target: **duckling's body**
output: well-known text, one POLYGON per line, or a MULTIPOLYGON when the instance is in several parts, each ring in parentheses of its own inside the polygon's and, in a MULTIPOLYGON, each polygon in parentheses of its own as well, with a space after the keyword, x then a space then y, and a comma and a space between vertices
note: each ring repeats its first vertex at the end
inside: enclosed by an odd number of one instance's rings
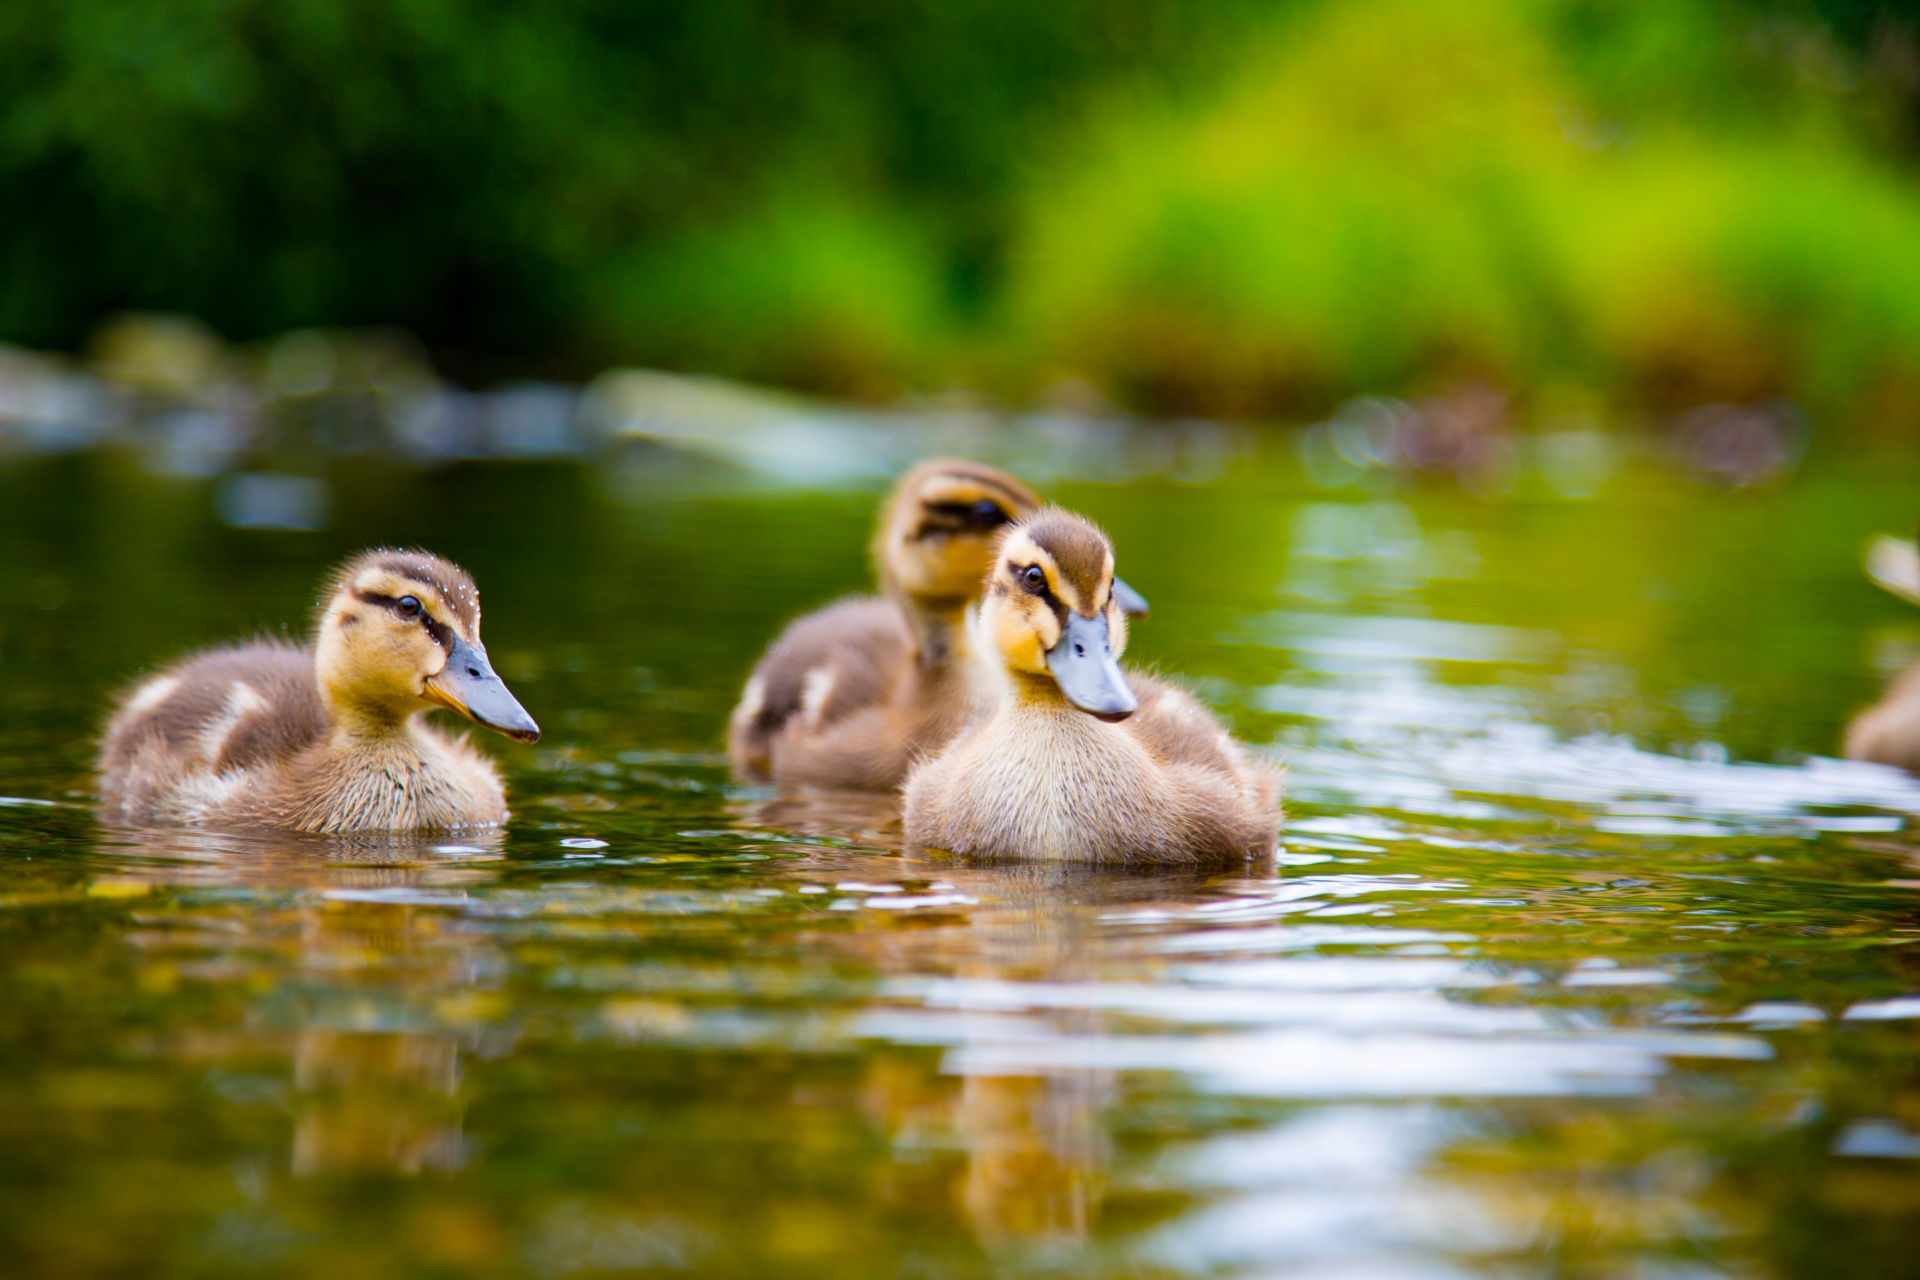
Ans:
MULTIPOLYGON (((1891 765, 1920 775, 1920 663, 1915 663, 1897 676, 1876 704, 1859 713, 1847 727, 1843 750, 1847 758, 1891 765)), ((1869 545, 1866 567, 1870 577, 1886 590, 1912 603, 1920 604, 1920 549, 1915 542, 1882 536, 1869 545)))
POLYGON ((1008 694, 982 722, 960 734, 942 754, 917 766, 905 787, 906 844, 985 858, 1034 858, 1093 863, 1229 864, 1272 850, 1280 823, 1277 771, 1252 759, 1190 695, 1175 686, 1118 668, 1114 657, 1124 646, 1124 618, 1111 599, 1112 548, 1094 527, 1066 513, 1044 512, 1009 531, 982 607, 981 632, 993 640, 1008 677, 1008 694))
POLYGON ((496 825, 508 817, 504 790, 492 762, 467 743, 424 722, 428 705, 446 706, 521 740, 537 738, 537 729, 492 673, 478 639, 478 599, 465 575, 444 561, 418 553, 374 553, 343 570, 313 647, 266 641, 202 652, 136 684, 126 695, 103 735, 99 761, 103 807, 113 818, 138 823, 263 825, 325 834, 496 825))
POLYGON ((1920 664, 1915 664, 1897 676, 1878 702, 1860 713, 1848 726, 1843 744, 1846 758, 1886 764, 1920 774, 1920 664))
POLYGON ((831 788, 886 791, 900 786, 913 760, 940 747, 992 706, 1000 688, 992 670, 975 661, 967 635, 966 610, 977 597, 998 529, 1039 506, 1039 499, 1019 481, 996 469, 965 461, 939 460, 915 466, 897 485, 882 515, 873 551, 886 596, 845 599, 791 623, 756 666, 730 721, 728 749, 738 771, 748 779, 831 788))
POLYGON ((941 849, 989 859, 1033 858, 1088 863, 1228 864, 1272 850, 1279 825, 1277 774, 1251 759, 1186 691, 1131 672, 1126 679, 1141 707, 1125 724, 1106 724, 1064 702, 1025 697, 1008 700, 938 757, 917 769, 906 787, 906 834, 909 847, 941 849))
POLYGON ((897 789, 912 761, 943 746, 955 733, 991 708, 999 693, 990 669, 980 668, 958 638, 938 650, 918 647, 899 607, 878 598, 850 598, 799 620, 770 649, 749 685, 731 726, 730 747, 741 772, 792 786, 881 791, 897 789))
POLYGON ((221 822, 331 833, 498 824, 507 818, 504 790, 492 762, 458 737, 447 736, 414 715, 389 733, 369 737, 334 732, 315 679, 312 649, 269 641, 199 654, 139 684, 108 726, 101 757, 102 795, 113 814, 128 821, 194 824, 221 822))

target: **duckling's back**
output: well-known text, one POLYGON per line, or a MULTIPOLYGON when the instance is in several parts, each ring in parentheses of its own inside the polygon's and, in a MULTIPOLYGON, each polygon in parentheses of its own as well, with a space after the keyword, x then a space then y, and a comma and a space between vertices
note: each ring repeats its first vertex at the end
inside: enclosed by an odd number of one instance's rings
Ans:
POLYGON ((737 767, 752 778, 777 777, 776 750, 783 735, 797 737, 804 749, 816 746, 820 736, 855 713, 883 704, 903 669, 912 661, 913 639, 896 605, 876 597, 853 597, 832 604, 791 623, 756 666, 729 726, 729 751, 737 767))
POLYGON ((136 684, 123 697, 104 734, 98 765, 106 811, 127 821, 194 821, 240 797, 255 770, 287 759, 324 737, 329 722, 315 680, 311 650, 269 640, 203 652, 136 684))

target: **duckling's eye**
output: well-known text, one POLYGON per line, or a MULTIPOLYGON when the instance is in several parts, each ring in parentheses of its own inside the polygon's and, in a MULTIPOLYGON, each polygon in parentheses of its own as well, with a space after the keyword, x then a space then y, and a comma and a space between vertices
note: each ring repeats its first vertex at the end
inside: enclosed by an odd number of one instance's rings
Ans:
POLYGON ((1027 588, 1032 591, 1039 592, 1045 590, 1046 580, 1044 571, 1037 564, 1028 567, 1022 572, 1021 578, 1027 588))
POLYGON ((974 504, 971 515, 971 523, 980 528, 993 528, 1006 522, 1008 518, 1004 510, 997 503, 983 498, 974 504))
POLYGON ((404 616, 411 618, 419 615, 422 611, 422 604, 418 598, 411 595, 400 597, 397 603, 397 609, 404 616))

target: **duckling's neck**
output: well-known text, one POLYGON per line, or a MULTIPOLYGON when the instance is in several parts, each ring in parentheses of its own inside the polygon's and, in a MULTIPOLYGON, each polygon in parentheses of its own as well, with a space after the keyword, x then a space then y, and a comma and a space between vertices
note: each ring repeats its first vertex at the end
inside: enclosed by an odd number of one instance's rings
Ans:
POLYGON ((901 603, 915 642, 917 659, 923 667, 937 668, 960 664, 971 656, 966 601, 932 605, 907 599, 901 603))
POLYGON ((1098 724, 1097 720, 1076 708, 1067 700, 1053 678, 1010 669, 1007 673, 1013 690, 1013 697, 1008 701, 1009 709, 1021 713, 1059 716, 1098 724))
POLYGON ((338 711, 323 751, 331 771, 340 777, 365 776, 368 780, 397 779, 415 774, 436 755, 424 712, 378 713, 364 709, 338 711))
POLYGON ((357 747, 378 747, 389 750, 412 739, 420 725, 421 712, 335 698, 328 703, 333 725, 330 741, 337 749, 351 750, 357 747))

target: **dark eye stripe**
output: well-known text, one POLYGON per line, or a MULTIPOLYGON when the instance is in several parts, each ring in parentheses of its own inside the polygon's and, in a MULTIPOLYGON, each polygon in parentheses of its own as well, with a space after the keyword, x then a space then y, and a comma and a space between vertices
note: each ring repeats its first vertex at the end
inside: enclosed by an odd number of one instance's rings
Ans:
POLYGON ((1010 518, 1004 505, 991 499, 979 499, 971 502, 959 501, 929 504, 927 509, 972 523, 983 524, 994 524, 1005 523, 1010 518))
MULTIPOLYGON (((1037 597, 1046 603, 1063 627, 1066 623, 1071 610, 1065 599, 1055 592, 1043 569, 1041 582, 1036 587, 1027 580, 1028 570, 1042 567, 1036 564, 1015 568, 1013 576, 1016 583, 1028 595, 1037 597)), ((996 589, 1004 590, 996 583, 996 589)))
POLYGON ((367 604, 388 609, 406 621, 420 620, 430 635, 439 646, 451 652, 454 636, 452 629, 423 610, 420 614, 409 616, 400 610, 400 598, 356 589, 352 592, 356 598, 367 604))
POLYGON ((428 615, 422 614, 422 620, 427 631, 439 646, 451 653, 453 646, 454 633, 451 628, 428 615))
POLYGON ((923 504, 922 511, 929 518, 923 520, 913 535, 917 538, 936 532, 949 533, 962 530, 989 531, 1009 523, 1012 518, 1003 504, 991 499, 984 499, 971 502, 940 502, 923 504))

